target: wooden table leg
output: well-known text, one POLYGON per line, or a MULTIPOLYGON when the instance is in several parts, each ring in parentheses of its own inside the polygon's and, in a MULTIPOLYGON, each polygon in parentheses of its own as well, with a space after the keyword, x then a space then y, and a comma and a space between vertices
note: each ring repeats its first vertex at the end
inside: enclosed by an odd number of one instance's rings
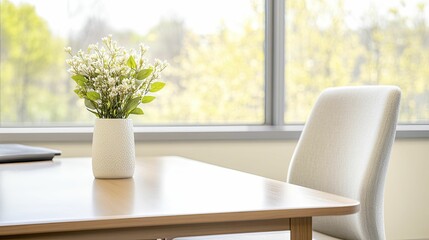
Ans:
POLYGON ((310 217, 306 217, 302 218, 292 218, 290 221, 290 226, 291 240, 312 240, 312 218, 310 217))

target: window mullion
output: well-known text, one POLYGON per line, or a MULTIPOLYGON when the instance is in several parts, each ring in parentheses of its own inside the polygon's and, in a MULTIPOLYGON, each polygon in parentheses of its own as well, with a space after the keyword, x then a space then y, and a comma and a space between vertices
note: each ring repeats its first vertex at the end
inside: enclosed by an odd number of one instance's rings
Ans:
POLYGON ((266 10, 265 51, 265 81, 266 85, 265 122, 268 125, 274 125, 276 126, 284 124, 284 37, 285 33, 284 22, 284 10, 285 12, 284 0, 266 0, 266 10))

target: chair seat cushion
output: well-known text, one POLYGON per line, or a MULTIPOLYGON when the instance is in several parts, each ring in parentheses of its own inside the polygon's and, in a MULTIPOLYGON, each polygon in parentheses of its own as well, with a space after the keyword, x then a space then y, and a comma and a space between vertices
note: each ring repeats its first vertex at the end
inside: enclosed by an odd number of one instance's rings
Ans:
MULTIPOLYGON (((277 231, 275 232, 267 232, 253 233, 237 234, 217 235, 205 236, 191 237, 175 238, 175 240, 290 240, 290 231, 277 231)), ((338 238, 331 237, 327 235, 314 231, 313 232, 313 240, 338 240, 338 238)))

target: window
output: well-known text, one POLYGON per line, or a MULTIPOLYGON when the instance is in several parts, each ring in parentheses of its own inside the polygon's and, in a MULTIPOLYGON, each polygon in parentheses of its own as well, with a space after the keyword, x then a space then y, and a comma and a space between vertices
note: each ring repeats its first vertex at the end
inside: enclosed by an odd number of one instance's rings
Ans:
MULTIPOLYGON (((334 86, 387 84, 398 85, 403 91, 399 123, 425 127, 425 137, 429 134, 429 3, 424 0, 360 0, 225 0, 209 1, 187 0, 165 0, 151 1, 129 0, 116 1, 102 0, 1 0, 0 106, 0 128, 71 126, 92 126, 94 116, 83 108, 83 102, 73 94, 74 82, 67 73, 65 46, 71 46, 74 50, 83 49, 110 33, 123 46, 135 48, 140 41, 150 46, 148 57, 166 60, 171 64, 163 74, 167 86, 153 103, 144 106, 145 115, 134 117, 134 124, 141 126, 220 126, 231 125, 244 132, 250 127, 272 128, 266 131, 283 131, 291 125, 303 124, 317 97, 323 89, 334 86)), ((271 138, 282 138, 286 135, 272 134, 271 138)), ((256 137, 259 130, 245 136, 256 137)))
POLYGON ((285 123, 301 123, 305 121, 311 107, 319 93, 325 88, 334 86, 351 85, 366 85, 389 84, 399 86, 402 90, 402 97, 399 122, 406 124, 429 124, 429 2, 420 0, 410 0, 406 1, 392 0, 373 1, 369 0, 330 0, 326 1, 316 0, 287 0, 286 5, 286 28, 285 103, 285 123))
POLYGON ((94 116, 86 111, 81 100, 73 93, 75 82, 67 75, 65 60, 67 56, 63 48, 70 45, 74 50, 85 49, 90 43, 101 42, 101 38, 110 34, 122 45, 136 48, 139 42, 143 42, 149 46, 149 58, 157 58, 168 61, 170 65, 162 77, 168 84, 156 101, 145 106, 145 116, 134 117, 134 124, 199 125, 222 124, 264 124, 264 2, 243 0, 202 1, 194 0, 175 1, 171 0, 149 1, 128 0, 118 1, 94 0, 59 0, 55 1, 5 0, 1 2, 1 75, 0 120, 1 126, 92 125, 94 116))

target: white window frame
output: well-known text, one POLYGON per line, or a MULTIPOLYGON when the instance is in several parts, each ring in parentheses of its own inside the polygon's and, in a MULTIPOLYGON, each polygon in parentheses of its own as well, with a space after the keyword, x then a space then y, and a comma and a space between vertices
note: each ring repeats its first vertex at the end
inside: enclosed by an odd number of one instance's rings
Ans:
MULTIPOLYGON (((216 141, 221 140, 294 140, 298 139, 303 129, 303 125, 284 125, 284 92, 285 86, 284 69, 285 59, 284 61, 285 21, 285 0, 265 0, 265 42, 265 123, 261 125, 202 126, 135 126, 135 139, 137 142, 144 141, 191 141, 212 140, 216 141)), ((90 142, 92 138, 93 127, 39 127, 35 128, 23 127, 18 128, 0 127, 0 143, 41 142, 90 142)), ((429 138, 429 125, 423 125, 411 124, 409 125, 398 125, 396 138, 429 138)))

